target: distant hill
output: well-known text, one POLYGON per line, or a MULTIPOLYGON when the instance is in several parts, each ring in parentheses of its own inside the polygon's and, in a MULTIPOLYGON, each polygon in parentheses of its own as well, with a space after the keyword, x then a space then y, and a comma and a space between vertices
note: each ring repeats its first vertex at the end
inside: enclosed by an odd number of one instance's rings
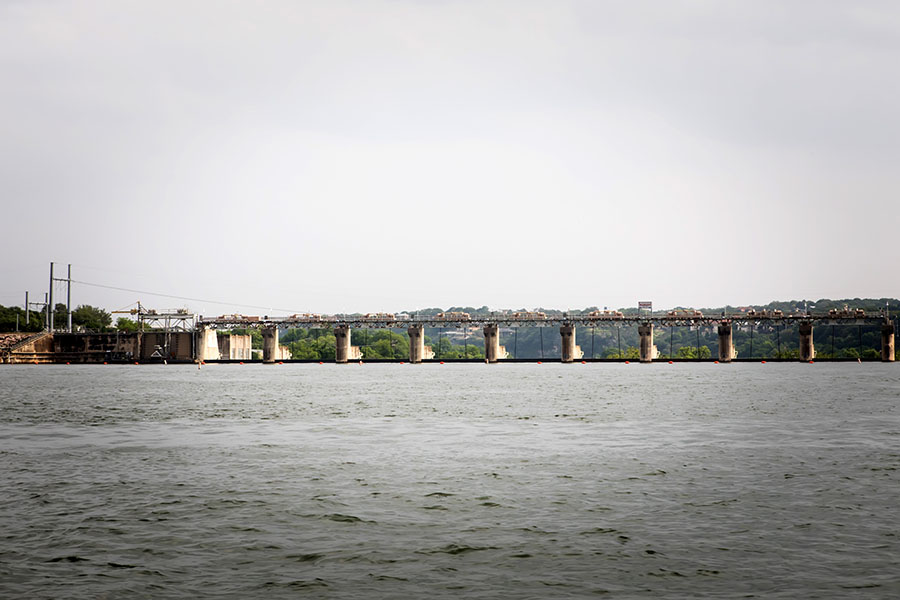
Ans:
MULTIPOLYGON (((766 304, 742 304, 713 307, 678 306, 674 309, 696 308, 709 315, 716 315, 725 312, 731 314, 752 309, 781 310, 786 314, 803 312, 808 308, 811 312, 826 313, 833 308, 839 309, 847 306, 852 309, 860 308, 869 313, 877 314, 888 305, 892 313, 900 313, 900 299, 892 298, 864 298, 830 299, 818 299, 782 300, 772 301, 766 304)), ((399 311, 401 313, 432 316, 442 312, 466 312, 472 315, 487 316, 492 314, 509 313, 528 310, 538 310, 548 315, 575 314, 585 314, 600 308, 595 306, 565 311, 559 309, 540 307, 525 308, 523 307, 492 310, 485 306, 477 308, 469 306, 452 306, 445 308, 427 308, 399 311)), ((638 312, 637 307, 620 307, 616 309, 626 314, 634 314, 638 312)))

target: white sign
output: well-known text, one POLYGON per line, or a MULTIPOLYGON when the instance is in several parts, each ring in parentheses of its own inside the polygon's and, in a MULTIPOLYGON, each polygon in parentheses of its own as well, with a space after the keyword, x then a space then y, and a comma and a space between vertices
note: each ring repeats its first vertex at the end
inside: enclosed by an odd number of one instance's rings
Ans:
POLYGON ((639 301, 638 305, 639 309, 645 309, 652 310, 652 302, 650 301, 639 301))

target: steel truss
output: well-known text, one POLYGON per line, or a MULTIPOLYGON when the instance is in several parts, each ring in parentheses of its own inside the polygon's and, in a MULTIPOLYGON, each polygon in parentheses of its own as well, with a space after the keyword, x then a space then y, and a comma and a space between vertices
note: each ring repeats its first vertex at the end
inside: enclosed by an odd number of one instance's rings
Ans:
MULTIPOLYGON (((196 327, 211 329, 231 329, 236 328, 259 329, 273 328, 282 329, 333 329, 337 327, 348 327, 352 329, 398 329, 416 326, 431 328, 452 328, 459 329, 492 325, 500 327, 557 327, 564 326, 603 327, 634 326, 651 324, 658 327, 711 327, 723 324, 733 324, 739 326, 752 326, 781 327, 807 323, 815 325, 870 326, 888 322, 885 313, 868 316, 838 316, 823 314, 772 316, 749 316, 738 314, 715 316, 647 316, 596 317, 587 315, 560 315, 543 318, 517 318, 507 315, 472 316, 467 319, 446 319, 430 316, 402 318, 377 318, 341 315, 299 319, 292 318, 252 317, 237 315, 226 317, 205 318, 201 317, 196 321, 196 327)), ((177 318, 182 324, 192 319, 193 315, 160 313, 153 318, 177 318)), ((151 315, 144 315, 143 322, 149 322, 151 315)))

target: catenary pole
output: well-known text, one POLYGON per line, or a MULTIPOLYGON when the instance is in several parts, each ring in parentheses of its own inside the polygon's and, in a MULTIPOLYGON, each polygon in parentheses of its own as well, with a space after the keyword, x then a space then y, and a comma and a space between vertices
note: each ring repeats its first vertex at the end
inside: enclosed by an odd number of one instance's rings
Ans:
POLYGON ((49 296, 48 307, 48 329, 51 333, 54 328, 53 294, 54 274, 54 264, 52 261, 50 264, 49 296))
POLYGON ((71 264, 68 264, 67 283, 67 330, 70 334, 72 331, 72 321, 71 298, 71 264))

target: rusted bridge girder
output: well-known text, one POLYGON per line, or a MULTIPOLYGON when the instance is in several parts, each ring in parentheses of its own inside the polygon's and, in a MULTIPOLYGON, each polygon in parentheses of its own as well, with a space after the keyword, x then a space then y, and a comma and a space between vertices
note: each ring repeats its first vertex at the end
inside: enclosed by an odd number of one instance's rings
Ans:
POLYGON ((880 325, 886 322, 884 315, 860 316, 803 315, 767 316, 728 315, 699 317, 630 315, 617 318, 562 314, 537 318, 516 318, 506 315, 471 316, 467 319, 443 319, 427 316, 377 318, 346 315, 324 316, 313 319, 297 319, 289 317, 199 317, 196 326, 214 329, 247 328, 280 328, 332 329, 339 326, 348 326, 352 328, 407 328, 413 326, 421 326, 431 328, 456 328, 494 325, 505 327, 547 327, 578 326, 582 327, 654 325, 658 327, 683 326, 695 326, 712 327, 722 324, 751 325, 763 324, 788 326, 807 322, 816 325, 880 325))

